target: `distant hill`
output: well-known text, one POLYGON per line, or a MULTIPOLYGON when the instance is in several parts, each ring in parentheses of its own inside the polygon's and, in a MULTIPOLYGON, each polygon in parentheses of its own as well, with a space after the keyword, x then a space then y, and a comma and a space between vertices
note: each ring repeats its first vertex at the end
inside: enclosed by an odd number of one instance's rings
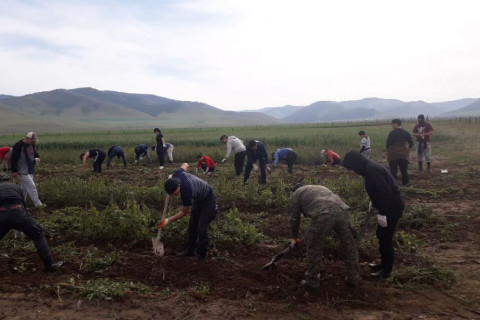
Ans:
POLYGON ((371 98, 367 98, 359 100, 343 101, 339 102, 331 101, 319 101, 307 106, 289 106, 289 111, 296 110, 288 115, 284 115, 284 107, 259 109, 258 111, 277 117, 286 122, 306 123, 313 122, 340 121, 378 119, 405 118, 415 117, 421 113, 431 117, 444 116, 446 111, 458 107, 464 107, 473 102, 479 100, 469 98, 452 101, 431 103, 420 101, 405 102, 400 100, 393 99, 371 98))
POLYGON ((19 97, 5 96, 0 101, 0 113, 2 120, 1 132, 20 132, 35 130, 43 132, 65 130, 73 131, 124 128, 142 128, 154 126, 169 127, 195 127, 264 125, 281 123, 281 120, 258 112, 240 112, 224 111, 204 103, 175 100, 148 94, 135 94, 111 91, 100 91, 93 88, 80 88, 71 90, 59 89, 31 94, 19 97))
POLYGON ((278 107, 271 107, 255 110, 256 112, 260 112, 279 119, 287 119, 289 116, 303 107, 287 105, 288 106, 278 107))
POLYGON ((14 97, 15 96, 7 95, 0 94, 0 100, 1 100, 14 97))
POLYGON ((472 103, 464 107, 457 109, 451 111, 444 114, 446 116, 480 116, 480 99, 477 99, 472 103))

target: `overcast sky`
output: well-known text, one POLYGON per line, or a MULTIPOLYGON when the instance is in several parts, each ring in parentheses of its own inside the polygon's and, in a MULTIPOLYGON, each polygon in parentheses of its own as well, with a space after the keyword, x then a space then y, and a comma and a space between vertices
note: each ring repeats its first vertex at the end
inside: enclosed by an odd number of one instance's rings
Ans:
POLYGON ((204 102, 225 110, 239 110, 288 105, 307 105, 320 100, 344 101, 373 97, 398 99, 406 101, 421 100, 433 102, 480 97, 480 0, 377 0, 310 0, 206 0, 136 1, 0 0, 0 94, 21 95, 60 88, 71 89, 81 87, 137 93, 148 93, 174 99, 204 102))

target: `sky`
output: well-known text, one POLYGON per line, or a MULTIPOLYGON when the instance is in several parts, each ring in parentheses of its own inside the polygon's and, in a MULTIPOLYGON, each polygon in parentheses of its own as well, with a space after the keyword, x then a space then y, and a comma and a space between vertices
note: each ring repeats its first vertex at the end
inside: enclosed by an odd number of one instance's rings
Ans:
POLYGON ((374 97, 412 101, 436 102, 480 97, 480 1, 476 0, 335 0, 203 0, 137 1, 0 0, 0 94, 20 96, 42 91, 88 87, 104 90, 152 94, 173 99, 203 102, 224 110, 247 110, 288 105, 305 106, 317 101, 344 101, 374 97))

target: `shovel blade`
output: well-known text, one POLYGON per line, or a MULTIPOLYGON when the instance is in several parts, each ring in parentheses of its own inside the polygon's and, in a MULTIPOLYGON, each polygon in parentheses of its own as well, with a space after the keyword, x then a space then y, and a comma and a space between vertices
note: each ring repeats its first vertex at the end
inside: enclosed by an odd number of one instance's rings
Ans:
POLYGON ((159 256, 163 256, 164 254, 164 245, 162 241, 161 240, 161 231, 160 229, 157 235, 157 236, 152 238, 152 242, 153 250, 154 255, 159 256))

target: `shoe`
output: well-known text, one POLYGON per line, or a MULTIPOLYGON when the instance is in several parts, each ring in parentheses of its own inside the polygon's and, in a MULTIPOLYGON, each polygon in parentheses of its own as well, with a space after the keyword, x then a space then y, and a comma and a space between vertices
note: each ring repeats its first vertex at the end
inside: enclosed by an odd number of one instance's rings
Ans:
POLYGON ((53 263, 48 267, 45 268, 45 272, 48 273, 52 273, 58 271, 59 268, 63 266, 64 262, 63 261, 60 261, 53 263))
POLYGON ((308 280, 304 279, 306 280, 301 280, 300 283, 301 286, 306 287, 313 289, 318 289, 320 288, 320 284, 316 281, 314 282, 310 280, 308 280))
POLYGON ((159 169, 162 170, 164 169, 164 166, 160 166, 159 169))
POLYGON ((390 272, 389 272, 384 269, 380 269, 379 271, 370 274, 372 278, 376 278, 378 279, 385 278, 389 278, 390 276, 390 272))
POLYGON ((193 256, 197 256, 197 255, 195 251, 192 251, 188 249, 184 251, 176 254, 177 257, 184 257, 193 256))
POLYGON ((383 269, 382 265, 381 264, 369 263, 369 267, 372 272, 377 272, 381 270, 382 269, 383 269))

